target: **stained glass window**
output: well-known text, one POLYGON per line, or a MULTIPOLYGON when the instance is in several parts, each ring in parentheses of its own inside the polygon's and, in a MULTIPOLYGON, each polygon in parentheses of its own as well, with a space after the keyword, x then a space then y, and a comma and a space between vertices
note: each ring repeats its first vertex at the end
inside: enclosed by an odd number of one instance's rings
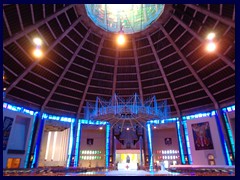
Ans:
POLYGON ((122 29, 126 34, 131 34, 142 31, 148 27, 155 21, 159 18, 162 13, 164 9, 164 5, 162 4, 87 4, 85 5, 86 11, 91 20, 98 26, 107 31, 114 32, 118 32, 122 29))

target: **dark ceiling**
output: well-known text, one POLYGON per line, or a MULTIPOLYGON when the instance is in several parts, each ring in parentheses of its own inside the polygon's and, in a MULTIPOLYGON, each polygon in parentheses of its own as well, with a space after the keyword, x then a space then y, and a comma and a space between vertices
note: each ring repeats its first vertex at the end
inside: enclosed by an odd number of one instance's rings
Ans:
POLYGON ((108 100, 115 92, 122 97, 128 97, 137 92, 143 99, 155 95, 158 101, 167 100, 173 116, 181 114, 213 109, 235 103, 235 4, 203 4, 199 5, 181 4, 167 5, 172 7, 168 10, 168 18, 163 22, 154 23, 151 31, 136 35, 129 35, 125 47, 118 47, 115 42, 115 34, 99 31, 92 27, 90 19, 78 12, 78 8, 84 5, 66 4, 13 4, 11 5, 3 5, 3 27, 4 31, 3 42, 3 49, 5 78, 2 85, 7 88, 5 101, 17 103, 35 109, 57 114, 82 117, 86 102, 94 102, 97 96, 101 96, 108 100), (216 33, 218 47, 216 53, 206 53, 204 49, 206 34, 212 30, 216 33), (33 58, 32 53, 34 45, 31 39, 36 36, 43 38, 45 55, 40 61, 33 58))

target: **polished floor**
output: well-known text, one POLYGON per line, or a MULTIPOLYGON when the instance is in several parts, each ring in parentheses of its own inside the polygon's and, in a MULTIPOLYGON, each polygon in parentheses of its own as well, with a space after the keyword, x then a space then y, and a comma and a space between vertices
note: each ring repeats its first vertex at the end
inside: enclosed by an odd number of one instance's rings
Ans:
POLYGON ((34 169, 36 170, 30 169, 25 169, 21 170, 4 170, 3 176, 8 176, 235 176, 235 170, 208 170, 204 169, 203 171, 191 171, 191 169, 180 172, 171 172, 166 170, 164 171, 158 170, 160 171, 152 171, 136 170, 120 171, 114 170, 110 171, 106 170, 96 171, 76 172, 72 172, 62 171, 56 172, 51 169, 34 169))
POLYGON ((93 172, 75 173, 67 173, 66 176, 98 176, 130 176, 156 176, 160 175, 165 176, 178 176, 181 174, 179 173, 174 173, 166 171, 156 171, 150 172, 142 170, 136 170, 122 171, 112 170, 114 171, 110 171, 102 172, 104 171, 98 172, 93 172))

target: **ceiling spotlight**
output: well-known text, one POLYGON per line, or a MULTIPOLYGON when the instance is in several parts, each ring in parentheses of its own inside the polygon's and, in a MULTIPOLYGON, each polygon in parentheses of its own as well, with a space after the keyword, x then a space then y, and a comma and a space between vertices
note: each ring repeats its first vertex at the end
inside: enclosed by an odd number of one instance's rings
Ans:
POLYGON ((207 35, 207 40, 213 40, 215 37, 215 33, 212 33, 212 32, 207 35))
POLYGON ((102 127, 98 128, 101 130, 104 128, 102 127))
POLYGON ((209 52, 214 52, 216 49, 216 44, 213 42, 209 42, 206 46, 206 50, 209 52))
POLYGON ((154 129, 156 129, 156 126, 154 126, 154 129))
POLYGON ((6 91, 6 88, 3 88, 4 91, 6 91))
POLYGON ((129 128, 126 129, 129 130, 129 128))
POLYGON ((125 36, 123 34, 119 34, 117 38, 117 41, 118 45, 123 45, 125 42, 125 36))
POLYGON ((33 41, 35 45, 40 46, 42 45, 42 40, 39 38, 34 38, 33 41))
POLYGON ((37 58, 41 58, 43 54, 42 50, 41 50, 37 48, 33 51, 33 55, 37 58))

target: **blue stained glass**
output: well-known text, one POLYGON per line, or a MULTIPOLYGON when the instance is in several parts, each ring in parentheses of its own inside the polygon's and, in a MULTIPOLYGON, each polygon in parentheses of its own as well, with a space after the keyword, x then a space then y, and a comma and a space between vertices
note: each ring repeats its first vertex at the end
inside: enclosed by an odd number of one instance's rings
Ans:
POLYGON ((143 30, 147 28, 155 21, 160 17, 164 9, 165 5, 161 4, 86 4, 85 6, 87 14, 92 21, 98 26, 106 31, 113 32, 118 32, 121 30, 121 26, 125 34, 131 34, 142 31, 143 30))

